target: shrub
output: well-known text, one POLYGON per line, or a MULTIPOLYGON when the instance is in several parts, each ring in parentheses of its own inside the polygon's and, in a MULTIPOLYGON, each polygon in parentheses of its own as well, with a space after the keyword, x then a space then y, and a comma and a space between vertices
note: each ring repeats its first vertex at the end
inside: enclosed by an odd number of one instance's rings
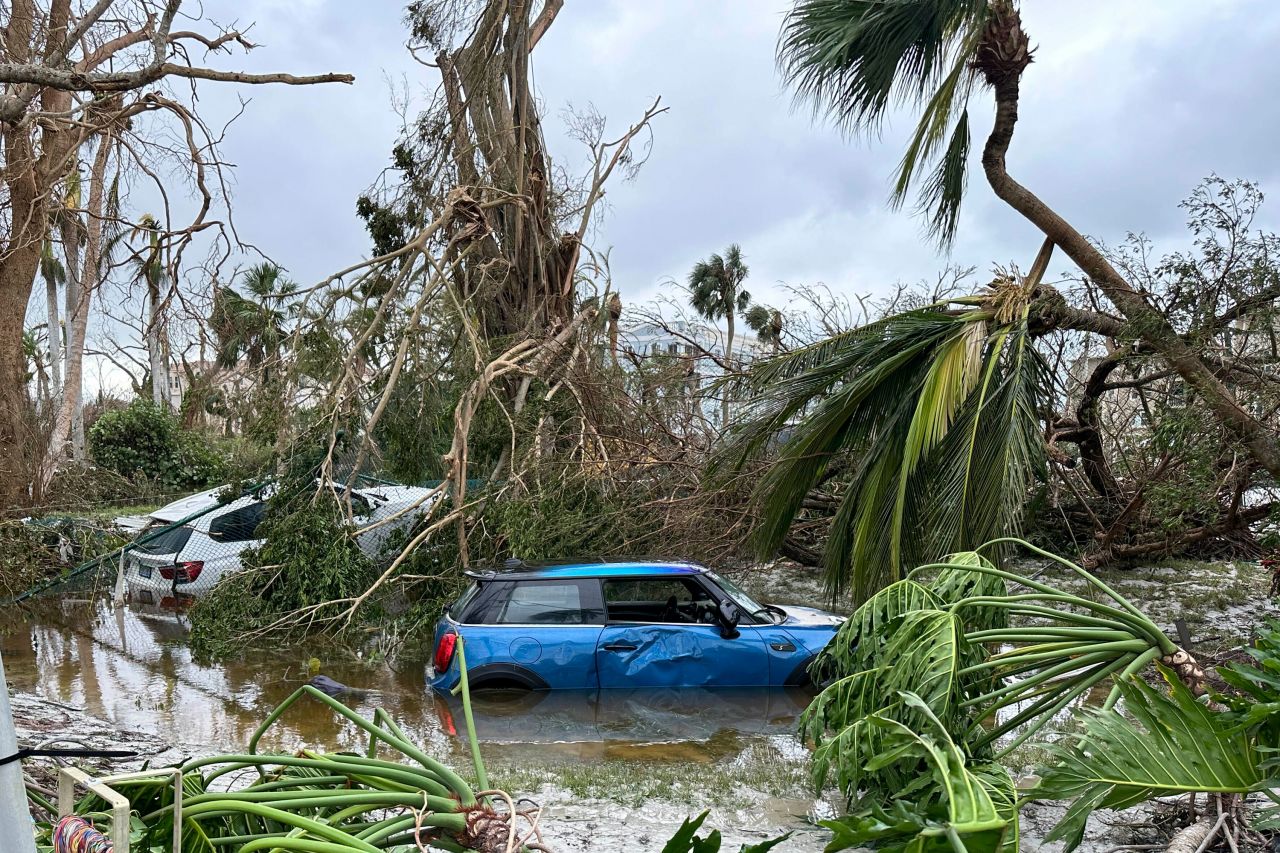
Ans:
POLYGON ((97 464, 135 481, 144 478, 166 488, 183 488, 207 486, 223 476, 225 464, 223 458, 201 434, 182 430, 175 416, 161 407, 145 400, 138 400, 123 409, 105 412, 94 424, 88 434, 90 454, 97 464))

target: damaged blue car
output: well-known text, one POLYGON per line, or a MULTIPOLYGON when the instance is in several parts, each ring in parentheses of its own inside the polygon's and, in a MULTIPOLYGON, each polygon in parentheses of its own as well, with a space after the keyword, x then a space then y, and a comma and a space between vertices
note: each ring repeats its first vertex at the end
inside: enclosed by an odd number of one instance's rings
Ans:
POLYGON ((602 560, 533 565, 516 562, 494 571, 470 573, 473 583, 437 623, 430 683, 438 692, 451 690, 461 681, 456 651, 459 636, 464 639, 471 688, 590 689, 665 687, 781 687, 809 685, 809 665, 845 619, 813 608, 762 605, 727 579, 704 566, 688 562, 602 560))

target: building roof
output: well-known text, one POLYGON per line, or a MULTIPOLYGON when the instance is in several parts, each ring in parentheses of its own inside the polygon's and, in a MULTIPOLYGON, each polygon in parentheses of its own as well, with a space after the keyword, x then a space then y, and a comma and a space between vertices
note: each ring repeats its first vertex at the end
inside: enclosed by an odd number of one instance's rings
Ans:
POLYGON ((499 568, 467 572, 469 576, 481 580, 550 579, 576 579, 574 578, 674 576, 701 574, 707 571, 705 567, 691 562, 652 559, 614 558, 581 558, 573 560, 546 562, 511 561, 499 568))

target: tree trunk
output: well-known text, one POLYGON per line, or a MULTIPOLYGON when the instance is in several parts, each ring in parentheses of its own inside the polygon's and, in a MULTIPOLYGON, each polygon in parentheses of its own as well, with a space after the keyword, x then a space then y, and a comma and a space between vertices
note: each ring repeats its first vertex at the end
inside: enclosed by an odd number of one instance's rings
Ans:
POLYGON ((89 177, 88 222, 83 265, 84 274, 81 286, 77 288, 76 301, 68 318, 68 349, 64 393, 55 423, 41 480, 42 485, 47 486, 58 464, 65 456, 74 421, 79 420, 83 431, 82 410, 82 367, 90 301, 97 284, 98 261, 101 248, 103 213, 106 201, 105 178, 112 142, 110 135, 100 139, 89 177))
MULTIPOLYGON (((81 226, 78 213, 64 217, 61 227, 62 240, 64 249, 66 273, 67 309, 65 316, 67 328, 63 375, 66 376, 71 355, 71 328, 79 302, 81 280, 80 254, 81 250, 81 226)), ((82 407, 78 403, 74 411, 70 430, 72 458, 80 462, 86 458, 83 413, 82 407)), ((82 396, 82 389, 77 387, 76 392, 77 396, 82 396)), ((80 340, 80 346, 83 351, 83 335, 80 340)))
POLYGON ((146 335, 152 390, 152 399, 155 404, 167 411, 172 408, 169 392, 169 383, 162 322, 162 303, 158 284, 153 278, 153 273, 149 269, 147 273, 149 314, 146 335))
POLYGON ((28 494, 30 469, 26 460, 30 458, 34 436, 30 434, 23 339, 27 305, 39 266, 41 244, 45 213, 38 197, 33 167, 22 162, 34 157, 29 133, 24 129, 8 128, 3 132, 6 180, 14 227, 0 260, 0 509, 7 509, 21 503, 28 494))
POLYGON ((1244 409, 1229 390, 1176 332, 1165 317, 1126 281, 1088 240, 1040 199, 1007 174, 1006 155, 1017 122, 1020 78, 1021 71, 987 80, 995 88, 996 116, 994 126, 985 146, 982 160, 985 173, 996 195, 1034 224, 1075 262, 1080 269, 1096 281, 1110 300, 1140 335, 1203 399, 1218 420, 1247 447, 1257 462, 1274 477, 1280 479, 1280 449, 1266 427, 1244 409))
POLYGON ((1212 815, 1207 815, 1198 821, 1180 831, 1172 837, 1166 849, 1166 853, 1196 853, 1208 839, 1216 824, 1216 820, 1212 815))
MULTIPOLYGON (((727 316, 727 330, 725 354, 725 369, 727 373, 733 371, 733 361, 732 357, 735 332, 735 320, 732 299, 727 316)), ((721 430, 727 429, 729 421, 729 415, 730 401, 727 383, 724 387, 722 399, 722 411, 721 430)))
POLYGON ((62 350, 61 341, 62 333, 59 312, 59 298, 57 282, 54 276, 45 274, 46 293, 49 370, 51 381, 50 401, 54 406, 61 391, 61 380, 62 350))

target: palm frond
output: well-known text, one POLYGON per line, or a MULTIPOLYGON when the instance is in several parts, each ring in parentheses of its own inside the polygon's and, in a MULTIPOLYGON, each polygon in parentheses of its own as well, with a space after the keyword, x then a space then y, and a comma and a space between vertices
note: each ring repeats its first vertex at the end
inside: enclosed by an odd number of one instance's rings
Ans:
POLYGON ((736 467, 762 452, 774 457, 757 490, 761 518, 753 541, 761 553, 771 553, 783 541, 808 492, 836 457, 850 456, 856 463, 833 522, 824 557, 828 590, 835 596, 851 589, 857 602, 901 576, 905 567, 938 560, 950 552, 968 550, 1017 528, 1027 486, 1043 471, 1043 448, 1038 417, 1039 399, 1051 385, 1042 359, 1031 347, 1024 314, 1001 326, 984 307, 951 313, 929 308, 900 314, 756 365, 736 385, 749 401, 748 415, 734 429, 716 459, 716 467, 736 467), (784 432, 790 436, 775 451, 772 446, 784 432))
POLYGON ((966 105, 975 75, 970 65, 987 17, 988 0, 800 0, 788 15, 778 45, 778 59, 783 75, 801 100, 848 132, 875 132, 890 109, 898 103, 920 108, 921 117, 899 167, 893 190, 894 204, 900 204, 923 165, 938 157, 943 139, 951 136, 940 164, 921 192, 920 208, 928 212, 929 225, 945 244, 953 237, 964 183, 969 138, 966 105))

